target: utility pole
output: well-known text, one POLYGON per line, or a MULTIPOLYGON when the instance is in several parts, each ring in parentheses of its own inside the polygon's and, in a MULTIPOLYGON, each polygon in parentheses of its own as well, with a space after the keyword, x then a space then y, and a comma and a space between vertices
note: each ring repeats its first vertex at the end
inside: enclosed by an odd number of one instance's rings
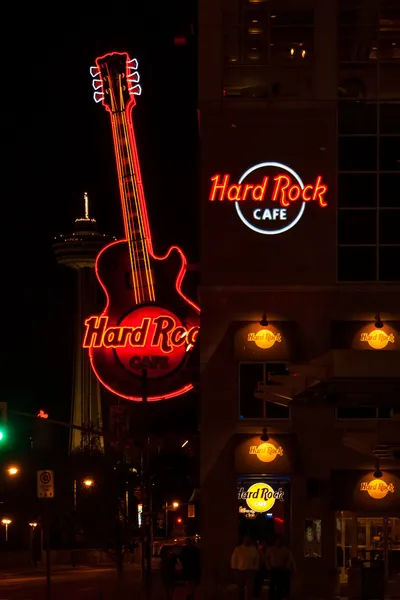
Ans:
POLYGON ((143 508, 142 517, 142 581, 145 600, 149 600, 151 596, 151 585, 152 581, 151 562, 152 513, 152 494, 150 474, 150 444, 149 421, 147 384, 147 369, 142 369, 142 382, 143 386, 142 397, 142 406, 145 436, 144 445, 142 455, 142 480, 141 491, 143 508))

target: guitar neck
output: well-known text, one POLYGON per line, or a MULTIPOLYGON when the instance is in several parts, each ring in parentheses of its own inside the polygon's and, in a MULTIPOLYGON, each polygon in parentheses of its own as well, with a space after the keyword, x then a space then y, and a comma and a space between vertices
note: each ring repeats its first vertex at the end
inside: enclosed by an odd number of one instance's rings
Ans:
POLYGON ((113 137, 117 166, 125 234, 129 246, 132 272, 132 281, 135 292, 135 299, 138 304, 145 302, 151 302, 155 300, 152 276, 150 269, 149 252, 151 248, 151 239, 140 169, 133 126, 130 116, 124 109, 111 114, 113 137))

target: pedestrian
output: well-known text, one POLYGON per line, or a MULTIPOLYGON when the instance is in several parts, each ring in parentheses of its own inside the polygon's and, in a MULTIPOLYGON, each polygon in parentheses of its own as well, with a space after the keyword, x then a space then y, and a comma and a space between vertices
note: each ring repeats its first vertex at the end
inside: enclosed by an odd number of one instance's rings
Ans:
POLYGON ((237 583, 239 590, 239 600, 252 600, 254 591, 254 587, 256 574, 259 568, 260 561, 259 554, 257 547, 253 544, 251 539, 248 535, 244 535, 242 539, 242 543, 237 546, 234 550, 231 559, 231 568, 235 575, 235 582, 237 583))
POLYGON ((161 560, 160 571, 164 589, 166 593, 167 600, 172 600, 175 587, 176 579, 176 568, 177 558, 174 554, 170 548, 166 547, 161 551, 161 560))
POLYGON ((182 565, 182 574, 186 587, 186 600, 194 600, 196 590, 200 582, 201 574, 201 559, 199 550, 191 538, 187 538, 179 558, 182 565))
POLYGON ((264 539, 258 548, 259 556, 259 568, 256 574, 255 581, 254 594, 254 598, 256 599, 260 598, 264 581, 266 578, 267 573, 266 564, 266 554, 268 546, 267 542, 264 539))
POLYGON ((280 535, 276 537, 275 545, 267 549, 266 556, 266 565, 270 572, 270 583, 269 600, 285 600, 290 598, 291 586, 291 576, 295 569, 295 565, 292 553, 289 548, 285 545, 283 537, 280 535))

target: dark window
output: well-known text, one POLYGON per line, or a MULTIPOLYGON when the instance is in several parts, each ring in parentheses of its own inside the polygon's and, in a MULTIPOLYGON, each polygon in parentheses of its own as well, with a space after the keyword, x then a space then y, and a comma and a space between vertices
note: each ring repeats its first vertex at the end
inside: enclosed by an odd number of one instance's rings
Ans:
POLYGON ((379 418, 383 419, 387 418, 391 418, 392 414, 392 409, 386 407, 378 408, 375 406, 355 406, 351 407, 338 407, 336 413, 337 419, 374 419, 379 418))
POLYGON ((379 248, 379 279, 382 281, 400 281, 400 246, 388 247, 383 246, 379 248))
POLYGON ((290 408, 267 401, 265 402, 254 395, 260 384, 269 385, 269 377, 273 378, 274 375, 288 375, 287 365, 283 363, 240 363, 239 368, 240 418, 250 418, 285 419, 290 418, 290 408))
POLYGON ((379 158, 380 162, 380 171, 400 171, 400 136, 380 136, 380 154, 379 158))
POLYGON ((377 190, 377 176, 370 174, 345 174, 341 173, 338 178, 338 206, 341 207, 364 208, 375 207, 377 202, 376 192, 377 190))
POLYGON ((338 103, 338 130, 339 134, 377 134, 377 104, 375 103, 343 101, 338 103))
POLYGON ((370 136, 350 137, 347 136, 339 138, 339 171, 377 171, 377 138, 374 136, 370 136))
POLYGON ((392 104, 389 103, 385 104, 380 104, 380 134, 400 134, 400 103, 394 103, 392 104))
POLYGON ((240 414, 241 418, 263 418, 263 407, 262 403, 259 399, 255 398, 254 393, 258 389, 258 384, 264 380, 264 365, 261 363, 244 363, 239 365, 239 383, 240 405, 240 414))
POLYGON ((314 19, 314 13, 312 10, 306 11, 286 11, 279 10, 275 11, 272 11, 270 15, 271 23, 272 26, 300 26, 304 25, 309 26, 313 25, 314 19))
POLYGON ((339 281, 371 281, 376 280, 376 264, 377 260, 376 253, 376 247, 338 247, 338 277, 339 281))
POLYGON ((379 218, 379 236, 380 244, 400 244, 400 210, 381 210, 379 218))
POLYGON ((340 210, 338 214, 338 244, 375 244, 377 229, 376 220, 377 210, 340 210))
POLYGON ((396 207, 400 208, 400 174, 387 174, 381 173, 379 176, 379 203, 380 207, 396 207))

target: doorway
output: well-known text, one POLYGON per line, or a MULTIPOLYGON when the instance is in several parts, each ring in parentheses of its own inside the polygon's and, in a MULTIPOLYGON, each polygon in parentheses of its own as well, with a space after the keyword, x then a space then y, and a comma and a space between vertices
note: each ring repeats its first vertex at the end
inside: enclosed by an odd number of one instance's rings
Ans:
POLYGON ((352 558, 358 558, 365 561, 384 560, 386 581, 400 581, 400 518, 381 516, 371 517, 345 511, 337 511, 336 516, 336 560, 340 575, 340 583, 345 584, 348 580, 348 571, 352 558))

